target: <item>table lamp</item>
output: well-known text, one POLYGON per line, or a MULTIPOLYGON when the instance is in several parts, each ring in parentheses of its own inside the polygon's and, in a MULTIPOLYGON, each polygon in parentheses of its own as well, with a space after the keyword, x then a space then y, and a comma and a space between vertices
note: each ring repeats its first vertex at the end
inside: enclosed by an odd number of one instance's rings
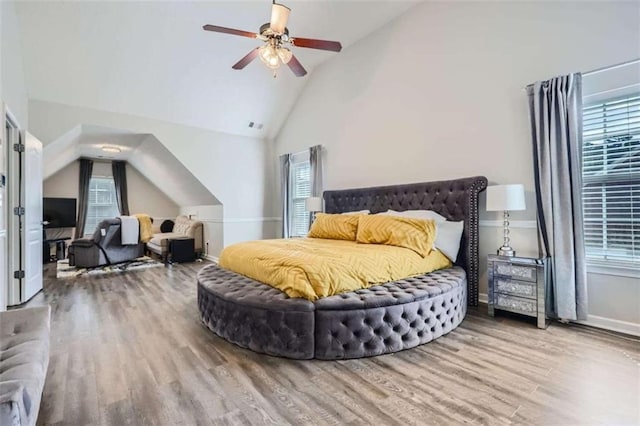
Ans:
POLYGON ((524 187, 522 184, 510 184, 506 185, 502 185, 488 186, 487 193, 486 211, 504 211, 504 239, 503 246, 497 250, 497 254, 501 256, 515 256, 515 251, 510 247, 509 228, 509 211, 520 211, 526 209, 524 187))
POLYGON ((305 201, 305 206, 307 211, 313 213, 313 217, 315 220, 315 213, 318 212, 322 212, 323 210, 323 201, 321 197, 308 197, 305 201))

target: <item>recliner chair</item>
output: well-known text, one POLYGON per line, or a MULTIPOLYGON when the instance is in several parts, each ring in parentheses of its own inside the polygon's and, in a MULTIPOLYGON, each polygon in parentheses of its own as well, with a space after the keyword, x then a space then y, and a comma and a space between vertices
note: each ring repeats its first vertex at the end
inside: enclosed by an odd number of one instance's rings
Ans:
POLYGON ((133 245, 121 245, 121 222, 119 218, 115 218, 103 220, 99 223, 92 237, 93 238, 73 240, 69 248, 69 266, 90 268, 99 266, 124 262, 136 259, 144 254, 144 244, 140 243, 133 245))

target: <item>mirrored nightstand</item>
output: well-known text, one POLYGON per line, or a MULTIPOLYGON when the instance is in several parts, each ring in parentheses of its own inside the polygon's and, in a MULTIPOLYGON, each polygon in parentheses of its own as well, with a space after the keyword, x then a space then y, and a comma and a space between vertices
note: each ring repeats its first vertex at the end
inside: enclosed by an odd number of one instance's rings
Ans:
POLYGON ((506 311, 537 318, 537 328, 547 328, 545 301, 548 280, 548 258, 512 257, 493 255, 488 255, 488 311, 490 316, 494 316, 496 310, 506 311))

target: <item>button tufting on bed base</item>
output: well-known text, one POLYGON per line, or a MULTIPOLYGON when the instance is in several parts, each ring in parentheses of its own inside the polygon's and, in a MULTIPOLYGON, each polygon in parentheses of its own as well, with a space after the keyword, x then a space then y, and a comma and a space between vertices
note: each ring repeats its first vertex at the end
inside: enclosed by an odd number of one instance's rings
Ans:
POLYGON ((400 351, 428 342, 451 331, 461 323, 466 313, 467 303, 467 283, 464 269, 457 267, 321 299, 313 303, 304 299, 290 298, 279 290, 214 265, 207 265, 198 274, 198 304, 203 322, 219 336, 242 347, 266 354, 298 359, 344 359, 365 357, 400 351))

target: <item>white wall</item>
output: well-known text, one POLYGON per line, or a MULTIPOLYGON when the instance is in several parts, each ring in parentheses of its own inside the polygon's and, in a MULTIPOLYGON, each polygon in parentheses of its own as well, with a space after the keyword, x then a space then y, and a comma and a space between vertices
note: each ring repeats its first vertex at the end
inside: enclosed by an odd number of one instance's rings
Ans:
POLYGON ((225 240, 223 218, 223 207, 219 205, 204 205, 202 206, 185 206, 180 208, 180 214, 191 218, 203 222, 204 244, 204 254, 212 259, 217 257, 223 248, 225 240))
MULTIPOLYGON (((179 212, 179 207, 131 165, 127 163, 127 181, 129 200, 130 214, 145 213, 154 218, 154 222, 160 222, 165 219, 175 219, 179 212)), ((43 186, 43 197, 78 198, 78 186, 79 162, 75 161, 44 181, 43 186)), ((107 162, 94 162, 92 176, 112 176, 111 164, 107 162)), ((94 230, 85 230, 90 234, 94 230)))
POLYGON ((192 218, 203 222, 204 228, 205 254, 211 259, 217 258, 224 247, 236 243, 253 239, 250 235, 261 235, 261 238, 274 238, 280 233, 281 222, 279 217, 239 218, 224 219, 223 206, 217 205, 205 205, 203 206, 186 206, 180 208, 180 214, 188 216, 192 218))
POLYGON ((28 126, 28 98, 24 75, 22 49, 20 34, 18 26, 18 19, 15 10, 15 6, 14 2, 8 2, 0 1, 0 97, 8 106, 12 113, 19 122, 20 126, 26 129, 28 126))
MULTIPOLYGON (((251 225, 239 228, 239 239, 257 239, 270 236, 262 232, 265 213, 273 210, 270 204, 271 194, 266 191, 270 167, 269 146, 264 140, 233 135, 140 117, 95 110, 30 99, 30 130, 46 145, 79 124, 88 124, 127 130, 138 133, 151 133, 224 205, 224 220, 244 220, 251 225)), ((171 170, 166 171, 167 179, 171 179, 171 170)), ((221 240, 225 246, 227 241, 221 240)))
MULTIPOLYGON (((532 154, 529 130, 527 99, 523 87, 532 82, 575 71, 586 71, 640 57, 640 2, 425 2, 365 39, 351 46, 315 70, 288 119, 276 139, 273 158, 285 152, 295 152, 316 144, 325 146, 325 188, 330 189, 424 181, 485 174, 491 183, 523 183, 528 191, 528 210, 514 215, 513 245, 521 254, 537 252, 532 154)), ((497 215, 484 212, 484 200, 481 196, 482 223, 480 252, 483 256, 499 247, 501 232, 497 215)), ((640 323, 640 314, 637 310, 621 314, 616 306, 610 306, 602 315, 640 323)), ((620 290, 621 299, 638 293, 625 293, 629 286, 616 287, 622 280, 610 279, 608 291, 620 290)), ((480 292, 486 294, 486 274, 483 270, 480 292)))
POLYGON ((170 199, 153 183, 144 176, 134 167, 128 164, 126 170, 129 200, 129 206, 131 214, 142 213, 148 214, 155 219, 175 219, 179 212, 179 206, 170 199))

